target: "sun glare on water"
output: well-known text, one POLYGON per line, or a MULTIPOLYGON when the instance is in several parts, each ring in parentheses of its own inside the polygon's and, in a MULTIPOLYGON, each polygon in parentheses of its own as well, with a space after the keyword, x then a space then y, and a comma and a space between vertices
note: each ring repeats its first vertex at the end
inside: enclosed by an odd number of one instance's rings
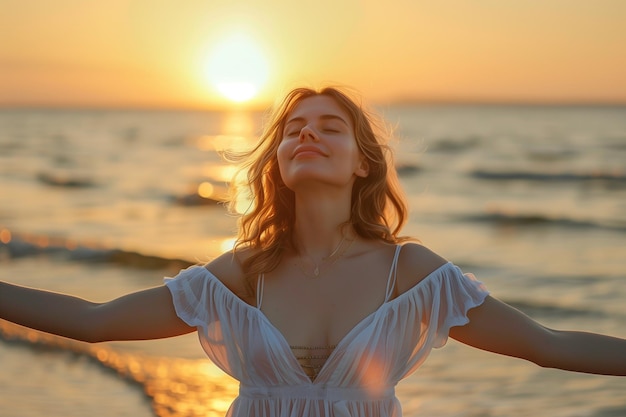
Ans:
POLYGON ((226 98, 234 102, 241 103, 254 98, 267 81, 268 75, 268 63, 260 47, 250 38, 241 34, 236 34, 222 39, 212 50, 207 60, 205 73, 208 80, 214 88, 226 98))

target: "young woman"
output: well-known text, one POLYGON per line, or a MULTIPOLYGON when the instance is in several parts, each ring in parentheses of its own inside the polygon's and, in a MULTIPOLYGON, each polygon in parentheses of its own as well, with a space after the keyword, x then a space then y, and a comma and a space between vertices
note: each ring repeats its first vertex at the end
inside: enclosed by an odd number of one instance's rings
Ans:
POLYGON ((443 346, 449 336, 461 342, 488 351, 524 359, 545 367, 599 374, 626 375, 626 340, 590 333, 551 330, 491 296, 478 280, 423 246, 399 234, 407 212, 385 141, 376 131, 371 116, 338 89, 328 88, 318 91, 300 88, 290 92, 274 115, 256 147, 247 154, 243 164, 254 198, 247 213, 241 217, 237 248, 207 264, 190 267, 164 285, 98 304, 69 296, 0 283, 0 317, 28 327, 88 342, 163 338, 198 331, 203 348, 212 361, 240 381, 240 394, 229 410, 229 416, 400 416, 401 410, 393 389, 397 382, 418 368, 433 347, 443 346))

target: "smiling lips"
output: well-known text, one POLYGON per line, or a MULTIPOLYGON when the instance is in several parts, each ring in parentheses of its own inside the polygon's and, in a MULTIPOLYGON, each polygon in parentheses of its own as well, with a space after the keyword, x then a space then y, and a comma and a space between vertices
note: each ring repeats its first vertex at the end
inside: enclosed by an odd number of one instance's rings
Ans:
POLYGON ((292 159, 295 159, 297 157, 321 156, 327 156, 327 154, 318 148, 314 146, 308 145, 297 146, 292 155, 292 159))

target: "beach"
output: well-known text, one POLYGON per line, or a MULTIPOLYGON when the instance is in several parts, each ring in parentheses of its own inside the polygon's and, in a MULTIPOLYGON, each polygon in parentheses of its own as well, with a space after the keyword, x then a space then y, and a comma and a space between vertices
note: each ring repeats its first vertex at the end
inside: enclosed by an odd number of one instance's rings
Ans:
MULTIPOLYGON (((412 210, 404 231, 483 281, 492 294, 552 328, 595 331, 626 338, 626 107, 610 106, 431 105, 406 104, 381 106, 379 110, 395 128, 397 139, 393 141, 400 178, 412 210)), ((207 262, 232 246, 237 218, 224 207, 225 191, 234 168, 219 156, 224 150, 249 145, 257 138, 264 114, 260 112, 0 109, 0 280, 75 294, 95 301, 105 301, 128 292, 158 285, 188 265, 207 262)), ((0 321, 0 414, 4 417, 77 416, 222 416, 237 393, 238 384, 205 359, 195 334, 169 340, 88 345, 45 335, 0 321)), ((451 340, 444 348, 434 351, 424 366, 396 387, 406 416, 497 417, 549 416, 554 417, 613 417, 626 415, 626 378, 586 375, 543 369, 526 362, 478 351, 451 340)))

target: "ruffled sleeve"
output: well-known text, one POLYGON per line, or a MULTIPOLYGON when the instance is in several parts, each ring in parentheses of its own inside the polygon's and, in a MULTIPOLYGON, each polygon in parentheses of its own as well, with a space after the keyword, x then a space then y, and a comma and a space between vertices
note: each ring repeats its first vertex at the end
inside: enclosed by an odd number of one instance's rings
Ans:
POLYGON ((415 371, 425 360, 433 348, 440 348, 446 344, 451 327, 463 325, 469 323, 468 312, 483 303, 489 293, 483 284, 471 274, 465 274, 454 264, 446 263, 434 271, 412 288, 390 301, 384 312, 384 318, 380 323, 380 338, 393 338, 395 341, 392 350, 385 350, 385 354, 395 367, 394 374, 398 380, 415 371), (392 331, 387 329, 398 329, 392 331))
POLYGON ((207 280, 207 270, 202 266, 196 265, 183 270, 173 278, 167 277, 164 280, 165 284, 171 292, 174 306, 177 314, 187 325, 194 327, 203 327, 207 325, 208 317, 208 312, 207 303, 209 299, 207 280))
MULTIPOLYGON (((482 304, 489 293, 483 283, 477 280, 472 273, 463 273, 460 268, 452 263, 448 263, 428 277, 429 281, 425 283, 428 289, 425 293, 431 293, 430 308, 424 311, 429 318, 431 329, 435 336, 433 347, 440 348, 446 344, 451 327, 466 325, 469 321, 467 316, 470 309, 474 308, 482 304)), ((421 300, 424 305, 428 307, 428 300, 421 300)))
POLYGON ((173 278, 165 278, 165 284, 171 292, 176 314, 187 324, 197 328, 200 344, 210 360, 228 374, 240 381, 250 381, 257 377, 257 367, 271 359, 259 359, 255 350, 265 347, 272 335, 265 331, 267 327, 264 323, 264 316, 255 308, 244 302, 233 293, 214 275, 205 266, 197 265, 183 270, 173 278))

